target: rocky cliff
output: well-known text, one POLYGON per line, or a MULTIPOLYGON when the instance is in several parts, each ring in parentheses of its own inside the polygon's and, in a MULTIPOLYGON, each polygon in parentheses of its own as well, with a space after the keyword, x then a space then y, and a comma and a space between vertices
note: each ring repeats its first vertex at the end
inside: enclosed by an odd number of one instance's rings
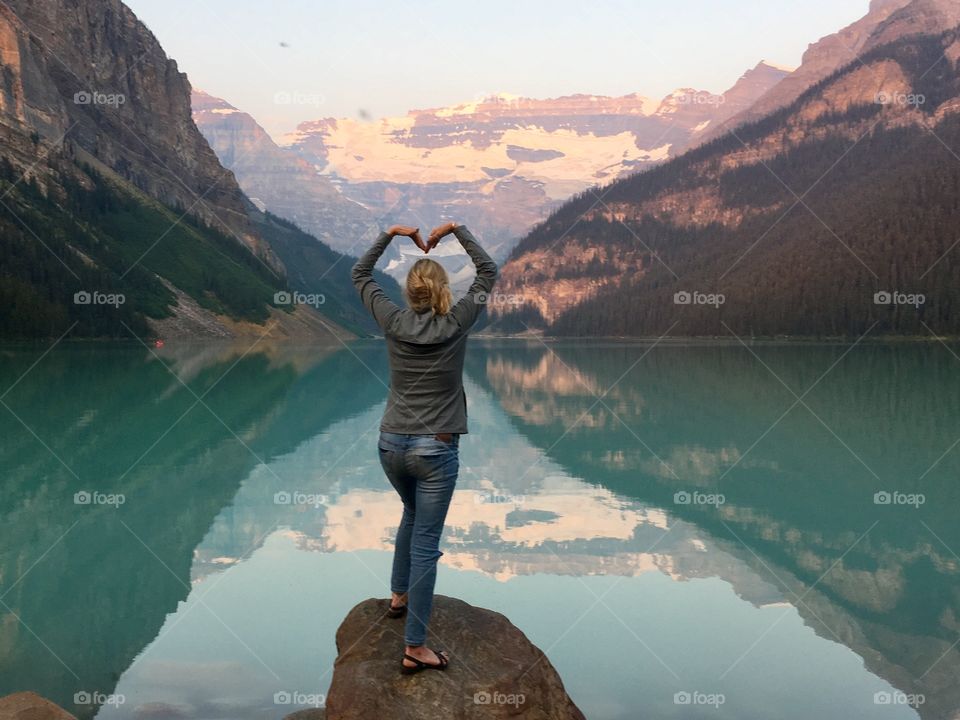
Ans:
MULTIPOLYGON (((251 219, 246 199, 231 172, 223 166, 191 118, 190 84, 151 33, 120 0, 13 0, 0 6, 0 252, 6 273, 0 278, 0 337, 55 337, 68 332, 84 336, 208 335, 231 336, 266 332, 290 336, 350 336, 311 306, 273 307, 276 293, 287 289, 284 265, 251 219)), ((347 296, 328 282, 325 290, 359 307, 352 292, 347 296)))
POLYGON ((960 23, 960 5, 952 0, 872 0, 867 14, 848 26, 811 44, 803 56, 801 66, 782 82, 771 87, 752 104, 726 121, 716 125, 705 134, 703 139, 708 140, 721 136, 724 132, 760 118, 791 103, 813 85, 854 60, 862 53, 880 45, 909 35, 939 32, 960 23))
POLYGON ((10 127, 36 133, 54 143, 63 142, 67 151, 78 159, 98 161, 163 204, 188 211, 235 237, 264 259, 271 257, 268 249, 250 229, 240 191, 232 175, 226 171, 192 121, 190 110, 190 84, 173 59, 168 58, 154 36, 121 1, 71 2, 64 0, 11 0, 0 8, 0 37, 4 38, 3 122, 10 127))
POLYGON ((376 217, 363 206, 343 196, 330 179, 318 173, 312 165, 297 155, 279 147, 253 118, 221 99, 196 89, 192 95, 191 102, 194 121, 224 166, 230 170, 247 196, 262 209, 289 220, 333 248, 349 254, 359 255, 376 235, 379 228, 376 217))

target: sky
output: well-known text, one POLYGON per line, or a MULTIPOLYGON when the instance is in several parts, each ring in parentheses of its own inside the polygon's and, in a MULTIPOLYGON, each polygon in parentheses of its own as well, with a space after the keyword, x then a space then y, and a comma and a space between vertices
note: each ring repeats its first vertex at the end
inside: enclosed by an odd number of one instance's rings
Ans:
POLYGON ((622 95, 636 92, 658 100, 681 86, 721 93, 761 60, 795 68, 807 45, 863 16, 869 0, 503 0, 476 2, 437 0, 126 0, 194 85, 253 115, 275 139, 293 130, 299 122, 327 117, 377 118, 405 114, 408 110, 452 105, 499 92, 541 99, 573 94, 622 95))

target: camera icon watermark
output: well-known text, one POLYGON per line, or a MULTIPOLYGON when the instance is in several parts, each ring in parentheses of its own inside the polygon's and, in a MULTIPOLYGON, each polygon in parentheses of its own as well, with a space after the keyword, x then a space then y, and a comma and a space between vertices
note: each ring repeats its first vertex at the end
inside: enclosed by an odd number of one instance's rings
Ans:
POLYGON ((526 502, 526 495, 516 495, 505 493, 499 493, 492 491, 479 491, 474 494, 474 504, 498 504, 521 505, 526 502))
POLYGON ((887 106, 904 106, 917 108, 926 103, 926 99, 925 95, 917 93, 908 93, 900 91, 888 91, 882 90, 876 93, 874 101, 877 104, 887 106))
POLYGON ((325 295, 320 293, 304 293, 296 291, 279 291, 274 294, 274 305, 281 306, 306 305, 316 308, 325 303, 325 295))
POLYGON ((496 691, 479 691, 473 694, 473 701, 475 705, 505 705, 517 708, 525 704, 526 700, 525 694, 521 693, 507 693, 496 691))
POLYGON ((725 303, 725 295, 721 293, 705 293, 697 291, 684 291, 674 292, 673 301, 675 305, 703 305, 718 308, 725 303))
POLYGON ((906 493, 898 491, 879 491, 874 494, 873 499, 874 504, 879 505, 906 506, 910 506, 917 508, 926 503, 926 496, 922 493, 906 493))
POLYGON ((692 105, 697 106, 706 105, 721 106, 727 101, 724 95, 716 94, 705 91, 688 91, 676 96, 677 103, 681 105, 692 105))
POLYGON ((879 705, 893 705, 908 706, 916 708, 925 703, 925 695, 921 694, 908 694, 897 690, 892 692, 888 691, 879 691, 874 693, 873 700, 874 704, 879 705))
POLYGON ((682 490, 675 492, 673 500, 675 505, 710 505, 716 507, 725 504, 725 495, 720 493, 704 493, 697 491, 690 491, 682 490))
POLYGON ((874 294, 874 304, 879 305, 905 305, 917 308, 925 304, 926 300, 925 295, 918 293, 906 293, 898 291, 879 291, 874 294))
POLYGON ((104 106, 116 108, 126 103, 125 95, 118 93, 107 93, 96 90, 81 90, 73 94, 73 101, 75 105, 89 105, 104 106))
POLYGON ((108 305, 117 308, 126 303, 126 298, 124 294, 120 293, 106 293, 95 290, 94 291, 82 290, 74 293, 73 298, 74 305, 108 305))
POLYGON ((290 705, 320 708, 325 706, 325 693, 310 693, 294 690, 292 691, 279 691, 274 694, 273 699, 274 704, 286 706, 290 705))
POLYGON ((310 506, 316 508, 329 506, 331 501, 330 497, 326 494, 306 493, 299 491, 279 491, 274 494, 273 501, 275 505, 310 506))
POLYGON ((474 295, 474 300, 478 305, 495 306, 518 306, 523 304, 524 300, 521 295, 495 292, 489 293, 480 291, 474 295))
POLYGON ((83 490, 75 493, 73 497, 74 504, 87 506, 92 505, 103 505, 117 507, 125 504, 126 500, 125 495, 121 493, 111 494, 94 491, 89 491, 83 490))
POLYGON ((87 691, 83 690, 75 693, 73 697, 74 704, 80 706, 113 706, 118 707, 126 702, 125 696, 121 694, 108 694, 97 691, 87 691))
POLYGON ((706 693, 698 691, 680 691, 675 693, 673 701, 675 705, 685 705, 710 706, 718 708, 726 703, 726 696, 722 693, 706 693))
POLYGON ((323 94, 315 93, 307 93, 295 90, 280 90, 275 93, 273 99, 274 104, 281 105, 300 105, 313 106, 317 107, 326 103, 326 98, 323 94))

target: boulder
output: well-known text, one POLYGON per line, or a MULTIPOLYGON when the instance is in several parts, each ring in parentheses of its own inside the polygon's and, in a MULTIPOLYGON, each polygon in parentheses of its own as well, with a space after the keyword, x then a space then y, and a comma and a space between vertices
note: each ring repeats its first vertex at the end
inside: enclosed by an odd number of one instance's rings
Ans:
MULTIPOLYGON (((449 652, 451 662, 446 671, 427 670, 411 676, 399 673, 402 656, 404 619, 386 618, 388 600, 368 599, 352 609, 339 627, 336 638, 338 652, 332 681, 326 701, 326 720, 422 720, 426 718, 454 718, 458 720, 517 718, 525 720, 584 720, 584 716, 569 697, 558 674, 543 652, 502 614, 473 606, 460 600, 439 595, 435 597, 427 646, 449 652)), ((323 717, 317 714, 301 720, 323 717)))
POLYGON ((18 692, 0 698, 0 720, 76 720, 75 716, 64 710, 54 703, 32 692, 18 692))

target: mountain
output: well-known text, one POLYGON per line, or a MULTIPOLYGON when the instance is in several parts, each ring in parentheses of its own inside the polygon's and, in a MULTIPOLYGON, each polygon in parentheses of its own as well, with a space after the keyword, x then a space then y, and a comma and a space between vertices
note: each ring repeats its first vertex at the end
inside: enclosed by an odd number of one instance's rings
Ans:
POLYGON ((303 123, 280 143, 339 185, 344 195, 363 204, 377 217, 418 222, 421 226, 431 226, 453 217, 471 226, 491 248, 494 257, 505 258, 513 243, 551 210, 577 192, 657 164, 683 151, 708 127, 748 105, 789 73, 762 62, 722 96, 689 88, 679 89, 658 103, 638 94, 614 97, 581 94, 548 99, 533 99, 500 93, 451 106, 409 111, 405 116, 370 120, 332 117, 303 123))
POLYGON ((224 166, 233 173, 244 192, 261 209, 293 222, 334 249, 357 255, 376 237, 378 226, 374 215, 361 205, 344 197, 328 177, 318 174, 312 165, 295 154, 280 148, 250 115, 203 91, 194 89, 191 98, 192 116, 197 126, 224 166))
POLYGON ((772 86, 751 105, 722 123, 716 125, 704 135, 705 140, 713 139, 736 127, 758 119, 793 102, 805 91, 843 66, 853 61, 862 53, 885 43, 913 34, 926 34, 939 32, 960 23, 960 5, 953 0, 872 0, 866 15, 838 32, 827 36, 809 46, 803 57, 801 66, 782 82, 772 86))
MULTIPOLYGON (((286 279, 291 291, 308 300, 314 297, 317 301, 316 307, 330 321, 357 334, 378 334, 382 332, 360 300, 350 276, 350 269, 355 261, 353 257, 335 251, 293 223, 268 211, 262 212, 255 207, 249 207, 249 213, 254 225, 287 269, 286 279)), ((374 276, 387 294, 400 304, 404 303, 400 287, 394 278, 375 268, 374 276)))
MULTIPOLYGON (((304 123, 278 146, 253 117, 211 94, 195 89, 192 97, 193 119, 225 167, 234 173, 240 186, 260 209, 291 221, 338 251, 355 254, 383 227, 400 221, 429 228, 451 217, 467 224, 479 235, 495 258, 505 260, 516 239, 577 191, 660 163, 696 142, 708 128, 742 110, 790 72, 761 61, 722 96, 690 88, 679 89, 658 103, 638 94, 616 97, 581 95, 541 100, 498 94, 448 107, 409 111, 406 116, 376 121, 328 118, 304 123)), ((456 292, 465 290, 472 278, 472 263, 458 247, 449 247, 434 254, 447 269, 456 292)), ((419 255, 410 245, 395 243, 385 252, 386 272, 401 281, 419 255)))
MULTIPOLYGON (((277 293, 290 291, 284 264, 266 236, 272 227, 254 212, 232 174, 221 163, 191 118, 191 85, 150 32, 120 0, 14 0, 0 5, 0 62, 4 78, 0 96, 0 337, 119 336, 244 336, 349 337, 352 333, 322 316, 327 312, 359 330, 369 326, 354 292, 329 279, 322 284, 331 306, 277 303, 277 293)), ((311 284, 316 287, 323 276, 323 261, 311 284)))
POLYGON ((511 303, 493 305, 490 312, 505 322, 542 323, 554 334, 615 335, 685 334, 702 335, 756 334, 850 335, 876 328, 876 332, 919 334, 960 331, 960 315, 953 311, 959 301, 960 259, 954 249, 960 214, 956 201, 960 180, 960 164, 951 148, 960 148, 960 42, 954 29, 942 35, 911 35, 868 51, 807 90, 788 106, 654 169, 575 197, 519 242, 503 271, 497 288, 511 303))
MULTIPOLYGON (((155 37, 120 0, 69 2, 65 0, 11 0, 0 7, 6 79, 2 109, 5 127, 37 132, 41 139, 57 145, 63 140, 64 150, 73 160, 102 164, 162 204, 187 211, 239 240, 267 261, 270 251, 252 234, 242 203, 242 193, 194 125, 190 116, 190 87, 187 78, 165 54, 155 37)), ((21 146, 10 148, 20 160, 36 161, 36 153, 27 148, 27 158, 16 152, 21 146)))

